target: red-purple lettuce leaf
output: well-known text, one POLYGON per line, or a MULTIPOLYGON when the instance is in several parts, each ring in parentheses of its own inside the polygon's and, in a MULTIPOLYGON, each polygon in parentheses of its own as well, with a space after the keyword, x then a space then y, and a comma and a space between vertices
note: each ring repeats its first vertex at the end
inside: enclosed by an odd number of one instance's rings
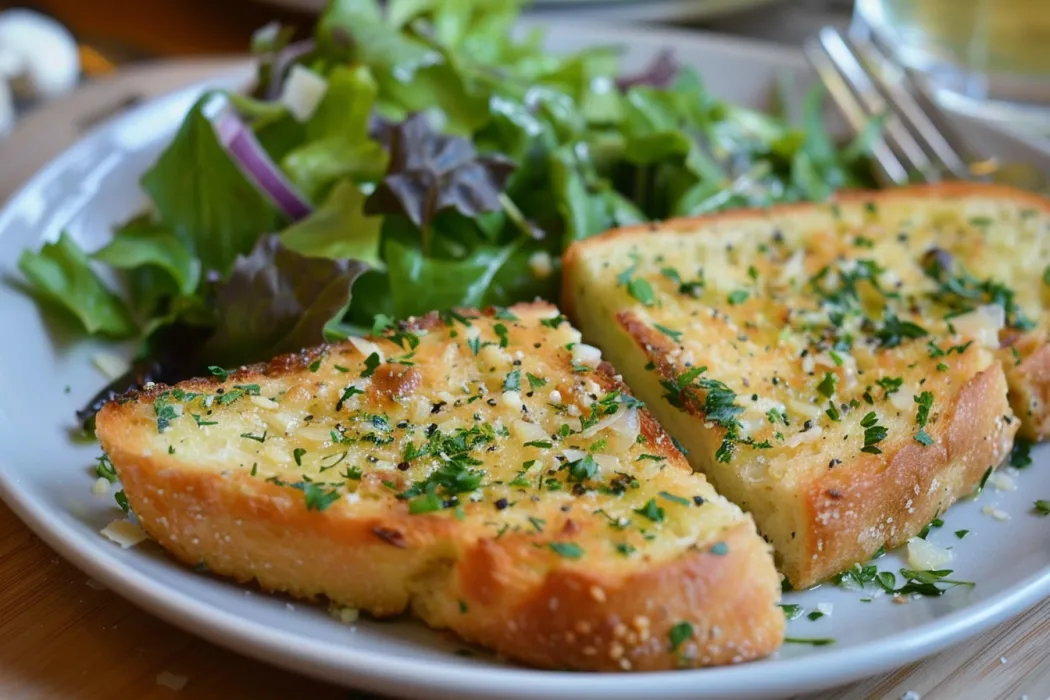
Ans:
POLYGON ((381 135, 389 138, 390 160, 387 174, 366 203, 365 213, 370 215, 385 214, 403 214, 422 230, 426 229, 438 212, 451 208, 470 218, 501 208, 500 195, 515 167, 511 161, 497 154, 478 154, 473 144, 464 138, 446 135, 434 130, 423 113, 416 113, 381 135))
POLYGON ((228 278, 216 286, 214 304, 218 319, 216 331, 203 346, 202 356, 209 364, 232 366, 258 361, 320 343, 324 340, 324 326, 344 313, 350 303, 352 286, 357 277, 368 268, 361 261, 306 257, 283 246, 276 235, 266 235, 259 240, 249 255, 237 257, 228 278))

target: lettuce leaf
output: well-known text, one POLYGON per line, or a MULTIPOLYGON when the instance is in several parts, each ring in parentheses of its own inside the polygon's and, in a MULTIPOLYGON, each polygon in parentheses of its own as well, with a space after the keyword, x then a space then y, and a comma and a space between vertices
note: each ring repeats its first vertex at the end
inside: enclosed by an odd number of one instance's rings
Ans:
POLYGON ((259 239, 250 254, 237 257, 228 278, 215 287, 214 301, 217 323, 216 330, 201 349, 201 358, 211 364, 233 366, 262 360, 323 342, 325 326, 345 313, 351 301, 351 286, 367 266, 355 260, 335 260, 304 256, 283 246, 277 235, 268 235, 259 239))
POLYGON ((68 234, 63 232, 57 241, 45 244, 39 252, 23 251, 18 262, 19 269, 31 284, 32 291, 38 298, 52 306, 72 314, 89 334, 96 334, 117 338, 127 338, 136 335, 138 329, 124 301, 106 286, 92 268, 88 257, 68 234))
POLYGON ((369 137, 369 122, 378 89, 367 66, 335 67, 328 76, 328 89, 317 110, 305 126, 305 143, 289 151, 282 160, 282 168, 307 197, 316 201, 321 191, 335 181, 351 176, 356 182, 373 181, 381 177, 386 168, 387 156, 382 146, 369 137))
POLYGON ((327 201, 312 214, 281 232, 280 239, 284 246, 303 255, 336 259, 350 259, 359 261, 380 268, 383 264, 379 256, 379 243, 383 217, 368 216, 364 212, 365 196, 356 185, 348 181, 343 181, 334 187, 327 201))
POLYGON ((208 117, 203 112, 213 93, 203 96, 191 109, 177 135, 155 164, 142 178, 142 185, 155 205, 160 221, 194 252, 205 272, 214 270, 225 276, 237 256, 249 252, 262 233, 275 230, 282 218, 272 203, 243 174, 223 148, 208 117))

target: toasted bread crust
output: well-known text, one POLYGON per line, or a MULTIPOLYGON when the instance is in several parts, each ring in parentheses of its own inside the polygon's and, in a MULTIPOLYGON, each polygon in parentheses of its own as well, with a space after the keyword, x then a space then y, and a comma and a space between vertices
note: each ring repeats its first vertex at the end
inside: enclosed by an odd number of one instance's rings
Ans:
MULTIPOLYGON (((712 456, 727 432, 703 414, 701 395, 679 396, 680 406, 672 409, 656 379, 669 382, 684 370, 680 355, 699 346, 654 329, 653 317, 679 337, 702 324, 705 347, 739 347, 733 341, 745 322, 728 331, 722 317, 705 306, 658 295, 654 308, 635 314, 640 305, 626 298, 608 304, 612 282, 602 291, 608 275, 622 273, 629 265, 622 252, 630 248, 643 256, 667 253, 662 263, 680 271, 685 282, 696 262, 677 259, 670 253, 677 236, 713 236, 735 229, 721 224, 802 217, 819 205, 793 204, 762 210, 741 210, 624 228, 574 244, 564 258, 563 310, 582 327, 585 337, 610 352, 631 386, 666 427, 690 449, 690 460, 725 495, 756 515, 760 527, 774 544, 780 569, 796 588, 813 585, 886 547, 901 545, 957 499, 969 494, 989 468, 997 466, 1009 452, 1015 434, 1040 439, 1050 433, 1050 353, 1043 328, 1019 335, 1009 330, 1000 333, 1003 351, 982 350, 985 360, 949 354, 932 362, 919 352, 933 377, 925 389, 935 385, 936 417, 925 429, 922 444, 915 439, 916 423, 909 417, 898 426, 905 429, 879 443, 880 454, 801 451, 776 460, 780 482, 755 484, 737 471, 764 472, 755 462, 774 464, 756 450, 746 465, 717 466, 712 456), (967 381, 938 385, 940 363, 967 381), (657 317, 662 300, 683 313, 678 318, 657 317), (648 234, 661 235, 660 247, 643 243, 648 234)), ((884 203, 895 200, 968 197, 997 198, 1050 213, 1050 202, 1039 196, 1005 187, 954 183, 876 192, 844 192, 836 198, 839 202, 884 203)), ((745 337, 737 355, 699 355, 695 364, 711 366, 707 376, 721 378, 720 360, 728 365, 753 363, 745 337)), ((752 383, 753 390, 734 386, 743 404, 763 396, 763 388, 752 383)), ((881 403, 873 408, 905 415, 915 410, 910 397, 892 409, 881 403)), ((865 381, 902 373, 902 365, 888 365, 865 381)), ((825 402, 814 418, 823 421, 825 402)), ((862 401, 855 410, 869 410, 862 401)))
MULTIPOLYGON (((1004 347, 1024 348, 1023 359, 1018 367, 1013 355, 1003 358, 1012 406, 1022 423, 1017 436, 1032 440, 1043 440, 1050 436, 1050 350, 1045 348, 1048 338, 1045 331, 1004 339, 1004 347)), ((719 224, 762 218, 790 216, 811 209, 813 205, 808 203, 778 204, 761 210, 737 209, 691 217, 683 217, 615 229, 573 244, 562 258, 563 279, 570 280, 573 270, 587 251, 615 239, 656 231, 690 234, 701 228, 710 228, 719 224)), ((896 200, 919 198, 964 198, 976 196, 1006 200, 1050 215, 1050 198, 1005 185, 953 181, 936 184, 925 184, 882 190, 847 190, 838 192, 832 200, 836 202, 866 202, 879 203, 896 200)), ((570 283, 562 284, 561 308, 570 319, 578 319, 575 292, 570 283)))
MULTIPOLYGON (((301 493, 232 468, 224 473, 186 463, 185 458, 156 449, 137 409, 166 390, 155 387, 129 400, 109 403, 97 417, 97 431, 103 446, 115 465, 134 513, 147 533, 179 560, 243 582, 256 581, 262 588, 306 599, 324 598, 383 617, 411 612, 433 627, 449 629, 469 640, 536 667, 602 671, 651 670, 732 663, 760 657, 775 650, 783 638, 784 616, 777 606, 780 585, 768 551, 749 518, 737 515, 715 545, 688 549, 676 556, 639 560, 594 554, 579 562, 557 557, 526 533, 510 532, 493 538, 469 509, 465 521, 433 514, 412 515, 404 501, 371 507, 341 499, 323 511, 305 509, 301 493), (687 621, 696 633, 673 652, 669 645, 669 631, 687 621)), ((306 368, 316 359, 339 349, 334 345, 279 358, 269 363, 241 369, 224 382, 211 378, 180 384, 185 391, 214 391, 222 385, 312 380, 306 368)), ((641 411, 640 434, 646 438, 646 450, 667 460, 661 476, 670 492, 695 494, 701 485, 649 413, 641 411)), ((568 519, 556 512, 544 515, 550 524, 563 520, 560 534, 594 552, 609 526, 603 519, 584 517, 568 519)), ((625 389, 606 364, 593 373, 605 392, 625 389)), ((376 383, 393 397, 402 384, 386 377, 376 383)), ((552 307, 523 305, 513 310, 523 318, 552 307)), ((714 500, 705 508, 733 508, 714 500)), ((437 318, 426 318, 418 325, 437 324, 437 318)))
POLYGON ((783 571, 797 587, 807 587, 827 578, 857 562, 869 559, 881 546, 890 549, 901 545, 958 499, 970 495, 986 471, 999 465, 1009 452, 1019 421, 1011 419, 1002 367, 994 364, 975 377, 963 387, 937 428, 930 431, 936 443, 926 448, 913 440, 899 441, 884 448, 881 455, 864 455, 846 470, 830 468, 819 478, 812 481, 804 490, 806 554, 792 569, 783 571))

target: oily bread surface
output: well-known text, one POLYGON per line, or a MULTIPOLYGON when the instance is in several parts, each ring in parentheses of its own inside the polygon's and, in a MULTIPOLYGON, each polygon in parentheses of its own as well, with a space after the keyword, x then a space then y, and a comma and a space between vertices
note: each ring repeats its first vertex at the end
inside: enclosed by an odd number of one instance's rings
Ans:
POLYGON ((780 585, 766 544, 756 533, 753 521, 692 472, 668 437, 552 306, 534 303, 498 313, 431 316, 387 332, 390 337, 322 347, 238 371, 225 379, 199 379, 109 403, 97 417, 97 434, 118 472, 132 509, 146 531, 178 560, 306 599, 323 598, 381 617, 407 613, 532 666, 586 670, 652 670, 739 662, 768 654, 781 643, 785 618, 777 606, 780 585))
POLYGON ((781 569, 795 586, 808 586, 911 536, 956 499, 969 493, 989 468, 1001 463, 1018 428, 1034 437, 1042 436, 1046 367, 1043 272, 1049 262, 1047 202, 1040 197, 1003 188, 968 185, 848 194, 831 204, 785 206, 762 211, 737 212, 614 231, 575 245, 565 257, 564 307, 590 341, 600 346, 665 427, 688 448, 691 464, 706 473, 719 491, 754 515, 762 533, 773 542, 781 569), (705 383, 727 390, 733 409, 709 416, 705 383), (683 393, 674 384, 684 376, 693 382, 683 393), (694 378, 685 373, 706 365, 707 371, 694 378))

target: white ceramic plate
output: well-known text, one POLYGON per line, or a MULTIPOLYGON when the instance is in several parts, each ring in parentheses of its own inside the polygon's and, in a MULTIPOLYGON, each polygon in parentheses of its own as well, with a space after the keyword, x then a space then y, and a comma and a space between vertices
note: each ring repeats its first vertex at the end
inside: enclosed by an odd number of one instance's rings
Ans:
MULTIPOLYGON (((505 665, 480 653, 467 657, 453 653, 463 645, 411 622, 339 624, 315 607, 258 593, 179 566, 149 543, 124 551, 98 533, 118 512, 111 496, 92 496, 92 464, 99 448, 69 440, 74 411, 105 382, 90 362, 100 345, 75 342, 62 326, 42 316, 30 298, 6 285, 0 286, 0 495, 46 542, 98 580, 157 615, 213 641, 300 672, 367 689, 417 697, 494 698, 740 698, 782 696, 832 686, 913 661, 1022 611, 1050 592, 1050 520, 1031 514, 1032 501, 1050 497, 1050 447, 1033 450, 1035 464, 1016 476, 1017 491, 987 491, 976 501, 956 505, 929 539, 954 549, 956 577, 977 582, 975 588, 956 588, 940 598, 895 605, 884 597, 865 604, 862 593, 826 586, 785 598, 812 611, 820 603, 832 603, 832 614, 815 622, 803 618, 789 624, 792 637, 835 637, 837 643, 821 647, 788 644, 776 657, 741 666, 660 674, 602 675, 534 671, 505 665), (981 513, 983 505, 994 505, 1012 517, 1000 522, 981 513), (971 533, 962 541, 952 533, 963 528, 971 533)), ((18 253, 66 230, 91 250, 109 237, 111 225, 139 211, 145 202, 136 182, 173 133, 200 87, 173 94, 104 124, 49 165, 12 198, 0 216, 0 277, 12 282, 18 253)), ((745 103, 761 105, 779 71, 793 72, 801 88, 810 78, 797 54, 754 44, 699 34, 562 25, 552 34, 551 46, 562 49, 598 42, 628 45, 627 68, 636 68, 661 47, 675 46, 682 60, 699 68, 717 93, 745 103)), ((981 148, 1014 158, 1028 155, 1024 144, 972 124, 963 127, 981 148)), ((893 554, 880 561, 881 568, 894 570, 904 564, 893 554)))

